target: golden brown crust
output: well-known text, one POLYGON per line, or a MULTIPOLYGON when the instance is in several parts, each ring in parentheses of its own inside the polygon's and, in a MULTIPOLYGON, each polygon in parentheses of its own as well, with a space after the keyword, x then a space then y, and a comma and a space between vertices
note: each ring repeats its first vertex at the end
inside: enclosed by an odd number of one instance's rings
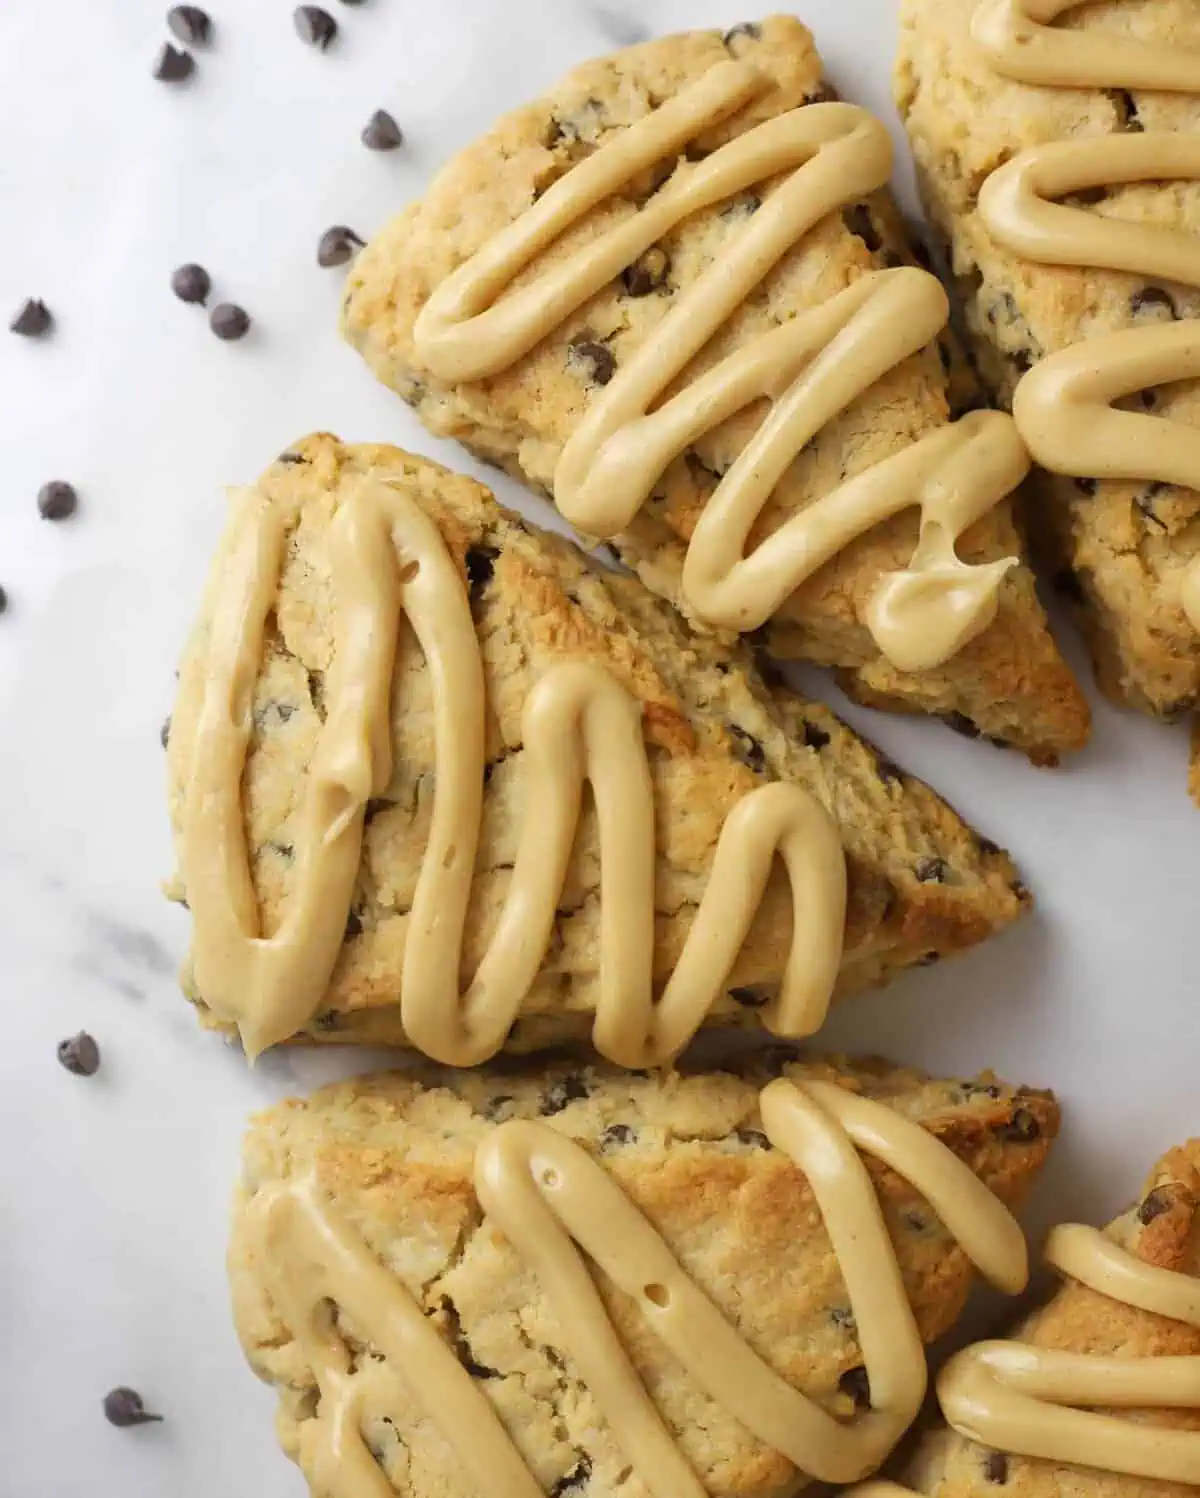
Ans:
MULTIPOLYGON (((258 1188, 311 1173, 371 1246, 419 1299, 495 1407, 547 1493, 580 1469, 591 1475, 583 1491, 646 1498, 637 1476, 619 1477, 626 1465, 579 1375, 536 1278, 481 1217, 471 1181, 474 1147, 495 1121, 538 1117, 581 1143, 616 1178, 694 1278, 763 1357, 798 1389, 848 1415, 861 1351, 840 1272, 806 1180, 762 1135, 756 1096, 769 1071, 687 1077, 556 1066, 536 1076, 521 1072, 425 1073, 424 1082, 396 1073, 353 1081, 277 1107, 256 1119, 245 1149, 245 1182, 235 1216, 229 1267, 239 1334, 255 1371, 280 1387, 280 1439, 303 1466, 311 1459, 312 1379, 297 1345, 268 1302, 243 1208, 258 1188)), ((775 1067, 786 1075, 832 1080, 889 1104, 939 1137, 1011 1206, 1020 1203, 1057 1130, 1059 1112, 1050 1094, 1009 1088, 987 1077, 976 1083, 939 1082, 881 1063, 813 1059, 775 1067)), ((782 1498, 804 1484, 787 1461, 759 1443, 698 1387, 643 1324, 639 1310, 597 1272, 604 1299, 642 1379, 715 1498, 782 1498)), ((961 1310, 972 1274, 965 1257, 916 1190, 873 1159, 868 1161, 923 1337, 928 1342, 947 1330, 961 1310)), ((456 1485, 432 1481, 421 1435, 407 1419, 391 1430, 368 1429, 397 1488, 409 1498, 468 1498, 456 1485)), ((357 1327, 355 1346, 369 1342, 370 1328, 357 1327)))
MULTIPOLYGON (((743 649, 693 634, 671 609, 628 576, 602 572, 575 547, 503 511, 481 485, 389 446, 344 446, 327 434, 300 441, 265 473, 261 490, 290 516, 286 559, 254 698, 254 729, 243 784, 247 841, 265 931, 273 930, 292 888, 290 853, 304 782, 322 720, 324 681, 334 650, 325 535, 342 493, 366 473, 401 482, 435 519, 471 589, 488 693, 488 779, 463 979, 473 972, 498 919, 525 805, 520 716, 534 680, 563 659, 601 661, 641 700, 659 813, 657 976, 671 971, 704 888, 721 825, 736 801, 767 779, 788 779, 809 788, 838 819, 848 859, 850 902, 840 994, 971 945, 1017 918, 1029 900, 1007 856, 966 827, 945 803, 872 750, 826 708, 766 686, 743 649)), ((422 860, 432 804, 434 741, 429 677, 420 650, 406 629, 398 655, 392 697, 393 783, 370 811, 350 925, 326 1002, 305 1039, 405 1043, 398 1002, 407 913, 422 860)), ((526 1050, 589 1034, 598 980, 598 843, 590 816, 578 840, 547 963, 526 1003, 509 1045, 526 1050)), ((791 932, 791 896, 778 868, 730 983, 741 995, 725 999, 713 1018, 726 1023, 754 1023, 755 1008, 782 974, 791 932)), ((183 661, 175 722, 185 725, 196 713, 203 681, 210 598, 183 661)), ((182 812, 182 755, 171 753, 171 808, 177 834, 182 812)), ((169 893, 187 898, 177 878, 169 893)))
MULTIPOLYGON (((779 16, 729 35, 696 31, 652 42, 582 65, 538 100, 511 113, 443 168, 425 196, 378 233, 351 269, 343 329, 381 379, 411 403, 431 431, 455 438, 544 492, 551 492, 556 459, 593 395, 586 361, 572 356, 571 344, 600 343, 619 369, 662 318, 678 288, 689 285, 776 184, 692 216, 663 240, 670 272, 650 294, 633 295, 619 278, 510 369, 480 382, 449 386, 430 377, 412 345, 414 320, 435 286, 610 132, 628 125, 732 54, 754 58, 773 85, 732 118, 699 139, 693 149, 707 151, 765 118, 830 95, 810 34, 794 17, 779 16)), ((1089 730, 1087 705, 1052 640, 1027 567, 1013 569, 1003 587, 998 621, 943 668, 921 673, 900 673, 881 656, 860 617, 881 573, 908 564, 916 538, 916 514, 910 511, 874 528, 803 585, 767 628, 769 647, 784 658, 806 658, 839 670, 856 696, 967 721, 980 733, 1019 746, 1041 763, 1083 743, 1089 730)), ((751 543, 846 478, 892 454, 947 421, 947 374, 933 345, 889 374, 812 439, 779 486, 751 543)), ((912 259, 888 194, 880 193, 820 223, 780 264, 690 368, 698 372, 746 339, 831 296, 871 270, 912 259)), ((765 414, 761 402, 708 434, 671 467, 640 516, 618 543, 623 557, 651 588, 679 604, 682 555, 710 493, 765 414)), ((974 526, 961 540, 961 555, 977 562, 1021 551, 1007 502, 974 526)), ((549 265, 604 226, 632 212, 658 182, 649 180, 593 211, 538 262, 549 265)))

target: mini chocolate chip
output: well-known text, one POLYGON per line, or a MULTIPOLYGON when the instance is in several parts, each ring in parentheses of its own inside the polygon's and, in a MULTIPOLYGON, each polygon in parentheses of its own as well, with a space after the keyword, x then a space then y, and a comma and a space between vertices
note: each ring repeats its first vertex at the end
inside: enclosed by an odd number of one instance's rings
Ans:
POLYGON ((751 1008, 763 1007, 768 1001, 769 995, 751 987, 736 987, 729 990, 730 997, 736 1002, 744 1007, 751 1008))
POLYGON ((601 1147, 606 1148, 611 1145, 621 1145, 631 1143, 636 1137, 636 1131, 627 1124, 618 1123, 605 1128, 601 1137, 601 1147))
POLYGON ((123 1386, 112 1389, 103 1399, 103 1410, 105 1417, 112 1425, 123 1428, 161 1421, 164 1417, 146 1411, 142 1397, 134 1390, 123 1386))
POLYGON ((497 549, 486 544, 469 547, 466 553, 465 562, 471 592, 484 588, 493 576, 495 559, 498 555, 497 549))
POLYGON ((655 245, 648 250, 622 272, 623 285, 630 296, 643 297, 664 286, 671 264, 669 254, 655 245))
POLYGON ((337 23, 331 14, 316 5, 300 5, 293 13, 293 23, 296 33, 303 42, 323 51, 327 49, 337 35, 337 23))
POLYGON ((606 386, 614 376, 616 364, 614 356, 604 344, 590 339, 572 342, 568 347, 567 361, 569 367, 581 368, 583 372, 592 383, 601 386, 606 386))
POLYGON ((54 480, 46 483, 38 490, 37 503, 39 513, 44 520, 59 521, 72 516, 78 507, 78 494, 72 485, 62 480, 54 480))
POLYGON ((766 758, 763 746, 756 738, 735 724, 730 724, 729 728, 734 740, 735 751, 743 762, 757 774, 763 773, 766 767, 766 758))
POLYGON ((361 134, 362 143, 371 151, 384 152, 394 150, 402 144, 403 136, 399 126, 392 115, 383 109, 377 109, 371 116, 361 134))
POLYGON ((1174 1203, 1174 1196, 1169 1188, 1159 1187, 1150 1191, 1138 1207, 1137 1216, 1142 1225, 1149 1225, 1154 1219, 1170 1210, 1174 1203))
POLYGON ((806 747, 820 750, 827 746, 831 740, 830 734, 809 720, 803 720, 803 741, 806 747))
POLYGON ((52 328, 53 317, 45 302, 39 299, 27 299, 22 305, 9 324, 10 331, 22 337, 35 338, 43 336, 52 328))
POLYGON ((326 230, 320 237, 317 250, 317 263, 323 268, 333 268, 347 263, 366 243, 352 229, 344 225, 335 225, 326 230))
POLYGON ((205 304, 211 289, 211 276, 200 264, 189 263, 180 266, 172 273, 170 282, 171 290, 178 299, 189 304, 205 304))
POLYGON ((944 883, 948 870, 948 866, 944 859, 936 857, 926 857, 921 859, 916 863, 914 871, 919 882, 926 883, 944 883))
POLYGON ((191 54, 168 43, 164 43, 157 55, 151 73, 156 80, 170 82, 180 82, 189 78, 195 70, 195 61, 191 54))
POLYGON ((550 1491, 550 1498, 565 1498, 569 1495, 582 1492, 592 1471, 590 1459, 582 1455, 574 1466, 554 1484, 550 1491))
POLYGON ((211 38, 212 25, 210 16, 198 6, 188 4, 174 6, 167 12, 167 27, 179 41, 189 45, 206 45, 211 38))
POLYGON ((1078 576, 1073 569, 1068 567, 1059 570, 1052 579, 1052 586, 1057 593, 1073 602, 1083 604, 1086 600, 1086 596, 1078 576))
POLYGON ((941 715, 944 723, 955 732, 967 738, 974 739, 979 737, 981 731, 975 723, 963 714, 956 712, 941 715))
POLYGON ((100 1052, 96 1040, 86 1031, 81 1031, 75 1035, 60 1042, 57 1047, 57 1058, 60 1064, 74 1076, 89 1077, 96 1073, 100 1064, 100 1052))
POLYGON ((856 1409, 863 1410, 870 1408, 870 1392, 869 1379, 865 1367, 861 1365, 848 1370, 841 1375, 838 1382, 839 1390, 853 1400, 856 1409))
POLYGON ((1134 315, 1138 315, 1149 309, 1166 309, 1171 319, 1177 320, 1179 316, 1174 299, 1164 288, 1151 285, 1138 291, 1131 297, 1130 306, 1134 315))
POLYGON ((1024 1108, 1016 1108, 1010 1119, 997 1127, 996 1132, 1001 1139, 1012 1142, 1025 1143, 1031 1142, 1040 1136, 1040 1126, 1034 1115, 1024 1108))
POLYGON ((233 303, 221 303, 212 309, 209 320, 211 330, 217 338, 223 341, 239 341, 250 329, 251 319, 244 309, 233 303))
POLYGON ((723 45, 727 48, 731 48, 732 43, 741 39, 756 41, 761 39, 761 28, 758 23, 747 22, 737 24, 725 32, 722 37, 723 45))
POLYGON ((164 750, 168 748, 172 721, 171 717, 169 714, 163 721, 160 730, 160 739, 161 745, 164 750))
POLYGON ((735 1137, 740 1143, 760 1149, 770 1149, 771 1145, 768 1137, 763 1131, 751 1128, 739 1127, 735 1131, 735 1137))
POLYGON ((985 1454, 983 1461, 983 1474, 986 1481, 995 1484, 1003 1484, 1007 1482, 1009 1467, 1007 1456, 1003 1452, 993 1451, 985 1454))
POLYGON ((566 1108, 569 1102, 586 1098, 589 1094, 588 1087, 580 1077, 571 1075, 553 1084, 543 1096, 540 1111, 544 1116, 554 1115, 566 1108))
POLYGON ((361 919, 357 911, 351 908, 347 917, 344 933, 344 940, 351 940, 362 934, 363 928, 361 919))
POLYGON ((866 205, 861 203, 857 203, 843 210, 843 221, 846 227, 851 233, 860 238, 870 253, 877 253, 882 247, 882 240, 866 205))

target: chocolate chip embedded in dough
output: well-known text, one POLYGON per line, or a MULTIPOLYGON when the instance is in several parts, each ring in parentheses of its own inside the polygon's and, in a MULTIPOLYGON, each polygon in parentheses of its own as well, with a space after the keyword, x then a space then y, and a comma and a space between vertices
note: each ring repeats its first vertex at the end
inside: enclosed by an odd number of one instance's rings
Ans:
POLYGON ((918 860, 914 868, 914 872, 918 881, 924 883, 944 883, 948 872, 948 866, 944 859, 934 857, 928 857, 918 860))
POLYGON ((652 246, 622 272, 622 279, 625 289, 630 296, 639 298, 650 294, 665 285, 671 266, 670 256, 658 246, 652 246))
POLYGON ((1137 1216, 1142 1225, 1147 1225, 1159 1216, 1170 1210, 1174 1202, 1174 1195, 1168 1188, 1160 1187, 1152 1189, 1138 1206, 1137 1216))
POLYGON ((997 1484, 1007 1483, 1009 1466, 1007 1457, 1003 1452, 991 1451, 984 1455, 982 1466, 984 1478, 988 1483, 997 1484))
POLYGON ((568 347, 567 358, 568 366, 585 375, 593 385, 605 386, 612 380, 616 367, 615 357, 604 344, 589 338, 571 343, 568 347))
POLYGON ((848 1370, 841 1375, 838 1382, 839 1391, 853 1400, 856 1409, 865 1410, 870 1408, 870 1390, 868 1374, 864 1366, 858 1366, 848 1370))

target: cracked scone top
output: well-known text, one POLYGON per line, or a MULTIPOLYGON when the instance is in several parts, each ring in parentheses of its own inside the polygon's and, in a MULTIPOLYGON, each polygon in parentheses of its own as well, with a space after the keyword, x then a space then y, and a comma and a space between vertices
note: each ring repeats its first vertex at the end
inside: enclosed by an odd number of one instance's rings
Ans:
POLYGON ((676 613, 630 578, 600 571, 579 550, 500 509, 481 485, 389 447, 349 447, 317 435, 288 450, 253 490, 238 492, 199 624, 185 654, 169 746, 172 815, 181 869, 169 892, 191 905, 195 937, 184 986, 211 1020, 241 1027, 250 1051, 288 1036, 412 1044, 456 1065, 586 1035, 622 1063, 674 1052, 701 1022, 758 1023, 789 1030, 788 955, 804 1029, 818 1024, 831 987, 843 993, 975 942, 1017 916, 1028 898, 1006 857, 819 706, 766 686, 743 652, 691 634, 676 613), (596 806, 573 805, 555 776, 600 733, 596 806), (548 760, 535 758, 541 708, 555 712, 582 681, 606 701, 564 721, 548 760), (521 851, 531 834, 566 860, 561 866, 521 851), (605 869, 621 886, 601 901, 605 869), (517 883, 529 898, 509 909, 517 883))
POLYGON ((1074 1225, 1054 1230, 1046 1254, 1064 1281, 1053 1297, 1015 1330, 1012 1341, 979 1344, 954 1357, 939 1378, 939 1398, 947 1424, 924 1434, 907 1465, 904 1486, 888 1492, 929 1498, 988 1498, 1008 1492, 1026 1498, 1191 1498, 1200 1488, 1200 1140, 1171 1149, 1154 1167, 1137 1202, 1102 1232, 1074 1225))
MULTIPOLYGON (((904 0, 897 88, 928 209, 946 243, 980 369, 991 394, 1012 405, 1018 425, 1042 467, 1031 512, 1060 587, 1080 608, 1103 688, 1120 700, 1168 721, 1192 714, 1200 691, 1200 437, 1199 356, 1192 328, 1200 310, 1200 150, 1195 139, 1200 98, 1200 12, 1191 0, 1078 4, 992 0, 904 0)), ((1200 797, 1200 756, 1193 752, 1192 790, 1200 797)))
POLYGON ((816 1473, 849 1479, 875 1468, 915 1413, 926 1378, 922 1348, 958 1317, 971 1279, 970 1259, 1011 1293, 1024 1282, 1024 1240, 1005 1209, 1020 1202, 1058 1126, 1052 1098, 995 1082, 937 1082, 882 1064, 809 1059, 746 1075, 631 1075, 604 1068, 361 1078, 262 1114, 248 1136, 229 1259, 237 1329, 253 1367, 280 1391, 279 1436, 317 1493, 334 1498, 474 1498, 474 1494, 620 1494, 624 1498, 784 1498, 816 1473))
POLYGON ((1087 708, 1047 632, 1006 498, 1025 474, 1028 458, 1008 418, 978 410, 949 423, 945 296, 935 279, 912 264, 884 189, 891 165, 887 131, 864 110, 831 101, 809 33, 792 18, 780 17, 728 34, 695 32, 646 44, 585 65, 453 159, 418 202, 377 235, 352 268, 343 321, 347 337, 436 433, 455 436, 548 493, 580 530, 609 538, 642 579, 704 625, 746 631, 763 626, 772 651, 836 667, 852 694, 882 706, 899 701, 1049 760, 1087 736, 1087 708))

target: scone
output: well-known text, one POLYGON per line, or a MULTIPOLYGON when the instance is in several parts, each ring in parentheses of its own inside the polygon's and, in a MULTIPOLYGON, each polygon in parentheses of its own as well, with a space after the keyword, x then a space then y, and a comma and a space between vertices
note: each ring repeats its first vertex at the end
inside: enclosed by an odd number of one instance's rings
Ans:
POLYGON ((250 1053, 289 1037, 410 1044, 451 1065, 591 1035, 609 1058, 634 1066, 673 1056, 702 1022, 760 1024, 788 1036, 817 1028, 829 999, 972 944, 1015 919, 1029 899, 1006 856, 820 706, 766 686, 744 651, 691 633, 678 615, 629 576, 602 571, 576 548, 500 509, 481 485, 391 447, 346 445, 320 434, 289 449, 251 490, 238 491, 199 623, 184 656, 169 743, 170 801, 180 869, 168 892, 191 906, 194 938, 184 986, 209 1021, 239 1028, 250 1053))
POLYGON ((952 1359, 939 1378, 939 1398, 948 1424, 924 1435, 905 1474, 911 1490, 931 1498, 995 1498, 1008 1493, 1025 1498, 1188 1498, 1200 1485, 1200 1139, 1171 1150, 1154 1168, 1139 1201, 1102 1233, 1078 1225, 1056 1229, 1046 1253, 1066 1281, 1051 1300, 1016 1330, 1014 1342, 981 1343, 952 1359))
POLYGON ((1200 384, 1191 320, 1200 316, 1200 150, 1200 9, 1190 0, 1035 6, 1017 0, 903 0, 897 95, 915 153, 925 204, 946 245, 975 357, 990 395, 1013 407, 1018 426, 1043 469, 1029 511, 1059 587, 1079 608, 1103 687, 1115 698, 1167 721, 1192 716, 1200 689, 1200 384))
POLYGON ((237 1330, 253 1368, 280 1391, 279 1437, 317 1494, 362 1498, 531 1498, 591 1494, 599 1498, 786 1498, 815 1478, 849 1481, 877 1467, 918 1411, 926 1381, 923 1347, 957 1319, 975 1266, 1011 1294, 1026 1280, 1025 1240, 1007 1208, 1018 1204, 1044 1159, 1059 1118, 1052 1096, 994 1082, 938 1082, 880 1063, 804 1059, 744 1075, 629 1074, 605 1068, 376 1076, 335 1086, 261 1114, 247 1139, 229 1260, 237 1330))
POLYGON ((708 629, 759 634, 772 653, 835 668, 848 692, 869 703, 940 715, 961 732, 1015 745, 1045 763, 1086 738, 1088 710, 1048 631, 1007 499, 1027 471, 1028 455, 1007 417, 975 410, 950 426, 948 304, 938 281, 914 264, 886 187, 892 159, 888 130, 865 111, 834 100, 807 29, 784 15, 727 32, 690 31, 585 64, 450 161, 424 196, 373 238, 349 272, 344 335, 436 434, 453 437, 550 496, 580 533, 609 540, 646 583, 708 629))

